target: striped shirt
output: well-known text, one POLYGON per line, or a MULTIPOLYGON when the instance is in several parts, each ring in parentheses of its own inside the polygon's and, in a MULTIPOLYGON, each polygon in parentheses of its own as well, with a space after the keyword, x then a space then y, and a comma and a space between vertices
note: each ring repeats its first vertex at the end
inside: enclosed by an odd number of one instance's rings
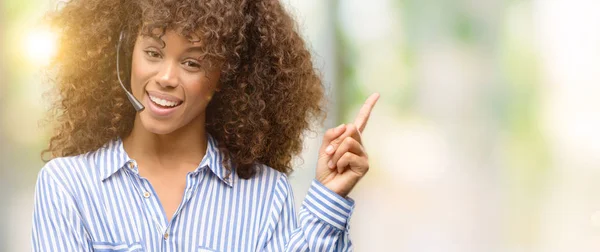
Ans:
POLYGON ((227 170, 222 164, 223 158, 213 138, 209 136, 206 154, 196 170, 187 174, 185 192, 181 202, 171 220, 169 221, 149 181, 139 174, 136 161, 129 158, 123 147, 121 138, 111 141, 98 150, 77 156, 56 158, 47 163, 40 171, 36 185, 33 221, 32 246, 34 251, 343 251, 352 250, 348 229, 349 218, 354 207, 354 202, 329 190, 314 179, 297 215, 295 209, 292 191, 286 175, 264 165, 258 165, 256 175, 249 179, 240 179, 234 172, 227 178, 227 170))

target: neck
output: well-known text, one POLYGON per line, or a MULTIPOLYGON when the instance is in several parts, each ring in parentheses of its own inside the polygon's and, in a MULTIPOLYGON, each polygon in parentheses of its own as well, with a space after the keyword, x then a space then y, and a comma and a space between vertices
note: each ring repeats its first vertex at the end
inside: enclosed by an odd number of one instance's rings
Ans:
POLYGON ((123 139, 123 146, 129 157, 139 162, 159 164, 157 167, 161 167, 168 169, 179 167, 196 167, 202 160, 206 152, 207 146, 207 137, 203 118, 196 120, 181 128, 169 134, 156 134, 147 130, 143 125, 138 115, 135 120, 133 129, 131 133, 123 139))

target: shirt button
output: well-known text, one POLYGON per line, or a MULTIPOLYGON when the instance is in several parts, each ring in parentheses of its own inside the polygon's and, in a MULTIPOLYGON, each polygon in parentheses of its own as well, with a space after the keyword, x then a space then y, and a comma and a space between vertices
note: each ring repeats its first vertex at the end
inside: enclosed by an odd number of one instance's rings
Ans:
POLYGON ((143 195, 145 198, 149 198, 151 194, 149 193, 151 192, 145 191, 143 194, 143 195))
POLYGON ((166 240, 167 240, 169 236, 168 232, 167 234, 166 232, 163 237, 165 241, 166 240))
POLYGON ((132 162, 131 161, 128 165, 130 169, 133 169, 134 167, 134 163, 132 162))

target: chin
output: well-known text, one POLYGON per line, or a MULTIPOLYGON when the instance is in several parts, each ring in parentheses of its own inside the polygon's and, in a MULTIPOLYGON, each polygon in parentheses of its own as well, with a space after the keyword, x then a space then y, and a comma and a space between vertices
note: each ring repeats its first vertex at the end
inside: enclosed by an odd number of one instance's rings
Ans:
POLYGON ((171 133, 175 131, 179 128, 173 121, 158 121, 152 118, 146 118, 142 115, 141 118, 142 126, 149 132, 156 134, 162 135, 166 135, 171 133))

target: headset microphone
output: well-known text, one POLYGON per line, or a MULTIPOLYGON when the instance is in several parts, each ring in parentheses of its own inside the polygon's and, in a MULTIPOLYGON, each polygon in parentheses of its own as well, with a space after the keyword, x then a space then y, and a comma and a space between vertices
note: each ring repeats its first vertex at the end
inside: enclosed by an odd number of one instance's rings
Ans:
POLYGON ((137 112, 143 111, 145 107, 141 104, 141 102, 136 99, 125 87, 121 79, 119 70, 120 70, 119 64, 120 64, 119 56, 120 54, 120 49, 121 45, 124 35, 124 31, 121 31, 119 38, 119 40, 117 46, 116 60, 117 60, 116 64, 118 81, 125 92, 127 96, 127 97, 137 112))

